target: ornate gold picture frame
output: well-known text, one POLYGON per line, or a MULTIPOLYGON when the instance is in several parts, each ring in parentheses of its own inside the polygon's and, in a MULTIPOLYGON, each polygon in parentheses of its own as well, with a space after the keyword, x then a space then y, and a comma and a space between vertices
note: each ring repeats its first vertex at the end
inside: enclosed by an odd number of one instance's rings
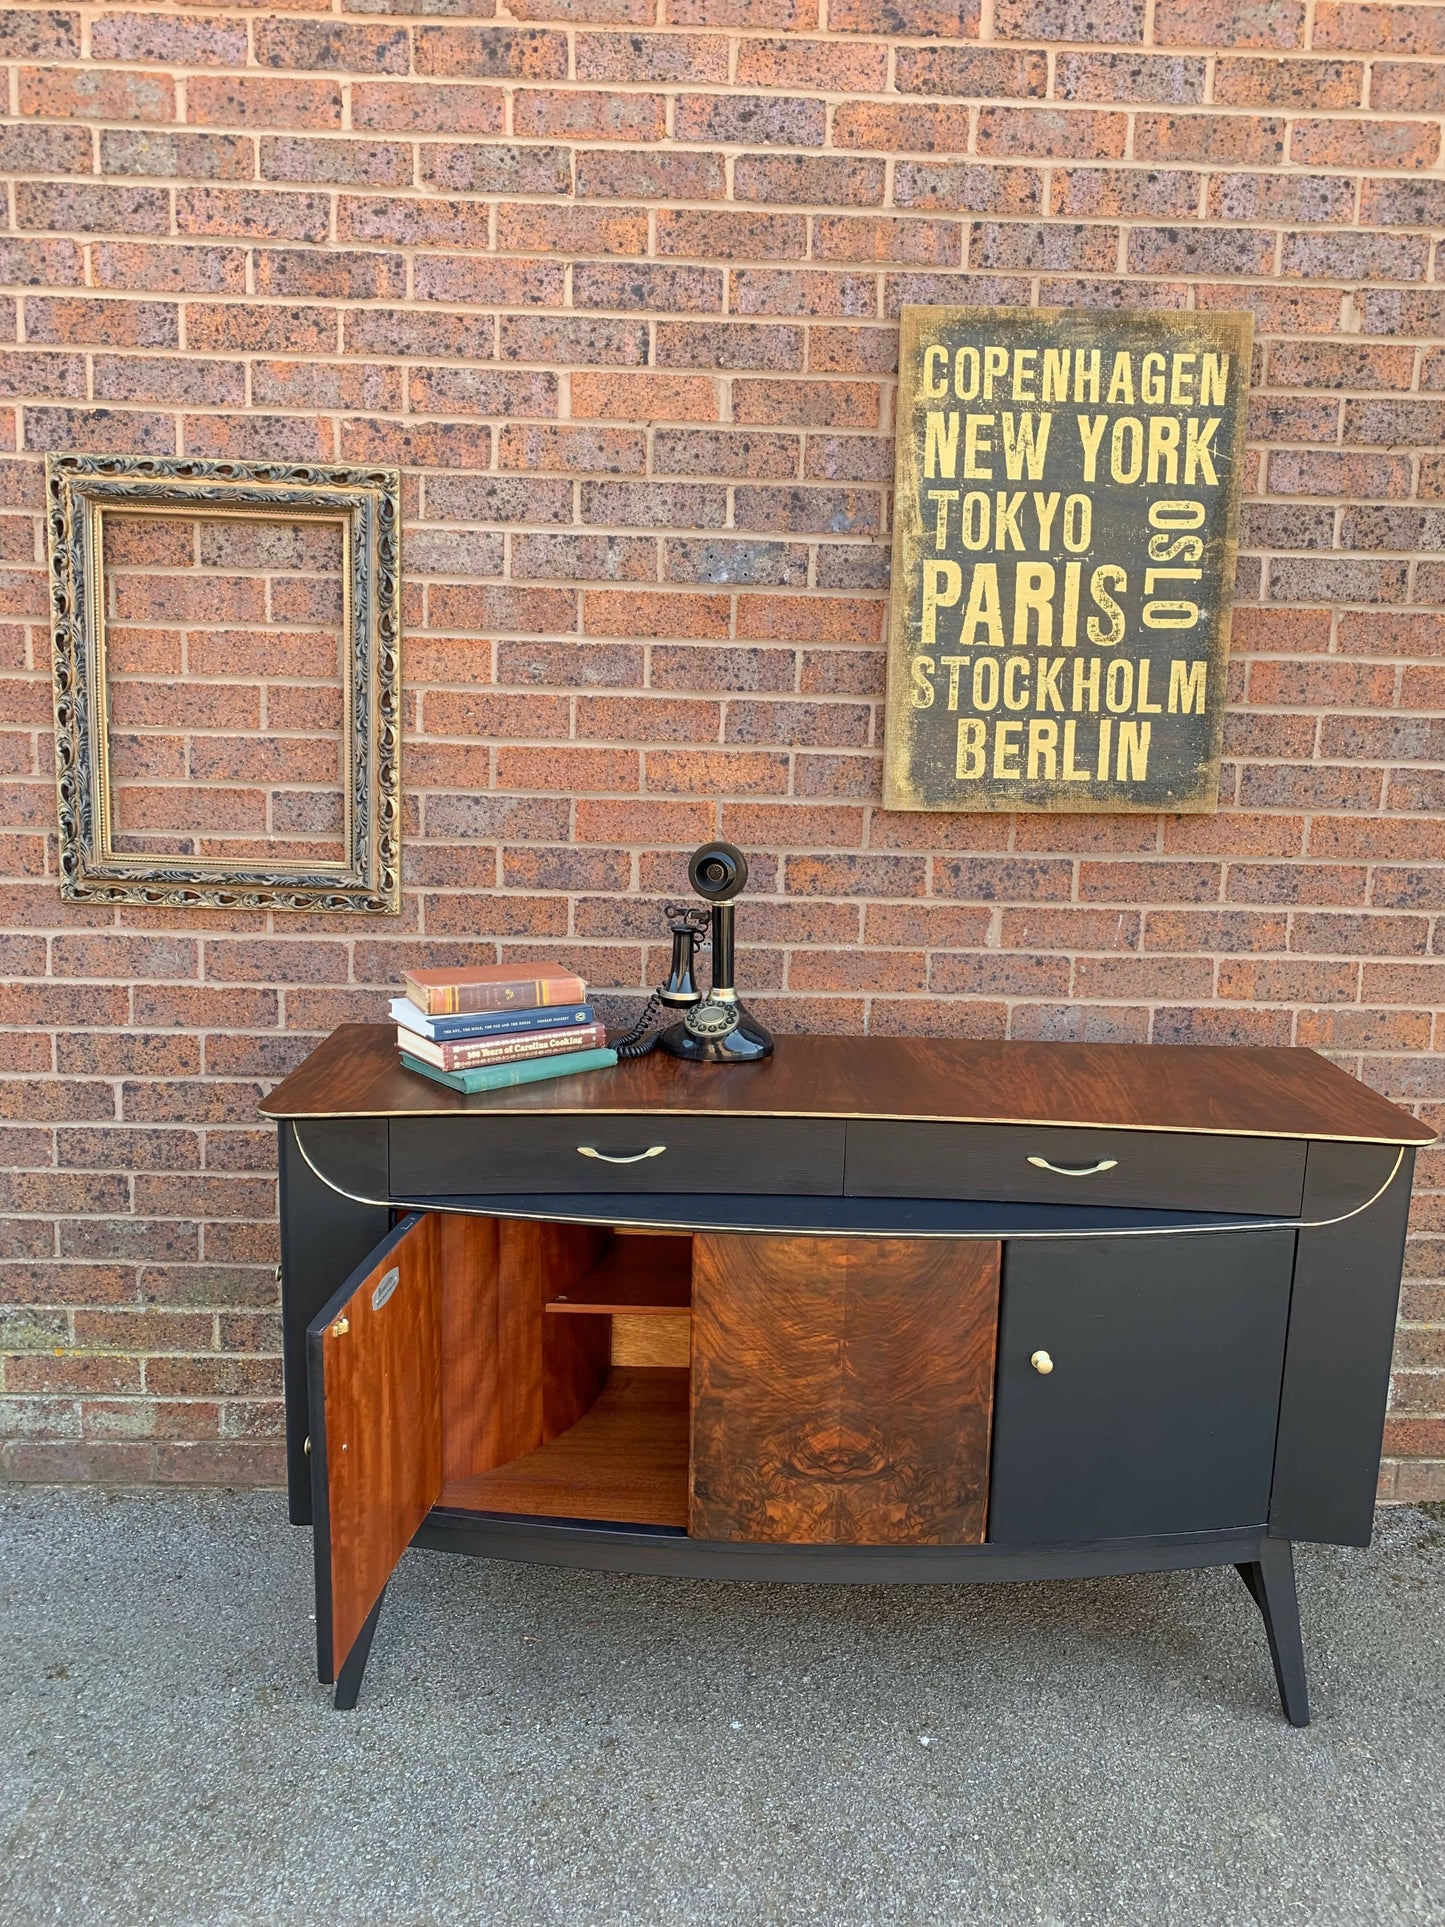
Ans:
POLYGON ((400 910, 400 478, 397 470, 63 454, 47 456, 47 512, 52 606, 61 893, 65 900, 94 903, 396 915, 400 910), (217 521, 340 525, 342 638, 340 857, 281 857, 253 847, 254 862, 227 855, 167 854, 117 848, 114 824, 107 649, 106 525, 124 518, 161 516, 217 521))

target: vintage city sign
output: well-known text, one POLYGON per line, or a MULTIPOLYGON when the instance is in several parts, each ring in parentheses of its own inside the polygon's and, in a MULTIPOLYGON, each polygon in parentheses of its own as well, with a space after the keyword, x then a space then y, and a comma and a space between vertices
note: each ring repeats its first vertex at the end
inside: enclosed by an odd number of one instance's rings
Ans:
POLYGON ((1251 315, 914 306, 902 311, 884 801, 889 808, 961 811, 1210 811, 1216 803, 1252 330, 1251 315))

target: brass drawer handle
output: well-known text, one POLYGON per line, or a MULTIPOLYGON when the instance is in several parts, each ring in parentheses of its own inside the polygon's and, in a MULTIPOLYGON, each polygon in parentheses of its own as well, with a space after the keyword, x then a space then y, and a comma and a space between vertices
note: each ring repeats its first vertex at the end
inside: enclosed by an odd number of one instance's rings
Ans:
POLYGON ((628 1164, 653 1158, 664 1154, 667 1148, 665 1145, 655 1145, 636 1152, 610 1154, 589 1145, 578 1145, 577 1150, 580 1155, 613 1164, 628 1164))
POLYGON ((1101 1159, 1090 1165, 1075 1166, 1059 1165, 1039 1155, 1029 1155, 1027 1161, 1031 1166, 1054 1174, 1072 1178, 1082 1178, 1104 1173, 1117 1167, 1118 1160, 1111 1158, 1101 1159))
POLYGON ((1054 1364, 1050 1354, 1045 1350, 1040 1349, 1031 1354, 1030 1363, 1034 1370, 1041 1375, 1048 1376, 1054 1369, 1054 1364))

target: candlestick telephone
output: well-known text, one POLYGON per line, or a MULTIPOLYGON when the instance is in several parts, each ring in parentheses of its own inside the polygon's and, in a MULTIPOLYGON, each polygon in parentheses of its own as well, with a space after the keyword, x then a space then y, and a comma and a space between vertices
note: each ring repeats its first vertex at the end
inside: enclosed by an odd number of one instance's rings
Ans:
POLYGON ((743 853, 729 843, 718 841, 702 845, 690 858, 688 875, 692 888, 712 906, 710 911, 684 905, 666 905, 664 913, 673 944, 667 980, 657 987, 637 1023, 613 1045, 621 1059, 640 1058, 656 1048, 687 1061, 716 1063, 757 1061, 773 1054, 773 1035, 740 1003, 734 983, 735 900, 748 882, 748 865, 743 853), (711 950, 711 986, 706 996, 696 982, 695 965, 699 950, 711 950), (648 1029, 664 1012, 683 1012, 680 1020, 661 1030, 648 1029))

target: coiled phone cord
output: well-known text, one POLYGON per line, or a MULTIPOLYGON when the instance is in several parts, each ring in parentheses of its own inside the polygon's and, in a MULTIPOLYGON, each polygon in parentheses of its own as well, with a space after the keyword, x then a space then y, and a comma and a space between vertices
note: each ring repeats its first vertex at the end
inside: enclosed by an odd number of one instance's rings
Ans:
POLYGON ((648 1027, 656 1021, 661 1007, 659 993, 654 991, 637 1022, 622 1036, 609 1042, 620 1060, 640 1059, 654 1050, 661 1036, 661 1029, 654 1029, 647 1035, 648 1027))
MULTIPOLYGON (((616 1052, 619 1060, 636 1060, 648 1055, 658 1046, 662 1033, 661 1027, 649 1031, 649 1026, 658 1023, 662 1007, 661 999, 662 991, 660 987, 653 992, 637 1021, 627 1032, 615 1039, 609 1039, 609 1047, 616 1052)), ((700 934, 695 944, 695 953, 700 954, 711 949, 710 939, 700 934)), ((693 913, 678 911, 669 905, 668 913, 669 919, 693 913)))

